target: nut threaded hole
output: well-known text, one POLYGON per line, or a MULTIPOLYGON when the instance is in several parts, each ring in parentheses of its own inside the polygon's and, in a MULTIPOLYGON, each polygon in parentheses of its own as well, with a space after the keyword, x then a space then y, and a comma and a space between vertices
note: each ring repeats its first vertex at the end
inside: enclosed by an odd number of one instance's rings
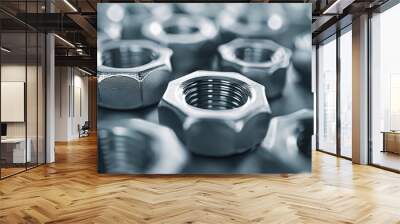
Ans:
POLYGON ((149 63, 159 57, 159 54, 153 50, 148 48, 144 48, 139 46, 123 46, 107 50, 102 53, 102 60, 104 65, 109 67, 118 68, 129 68, 141 66, 149 63))
POLYGON ((191 82, 184 86, 184 93, 186 102, 190 105, 199 108, 203 109, 216 110, 225 110, 237 108, 243 106, 247 102, 250 97, 250 91, 247 85, 238 81, 230 79, 209 78, 191 82))
POLYGON ((236 58, 246 62, 261 63, 270 61, 272 56, 274 52, 272 50, 260 48, 248 47, 241 47, 236 49, 234 53, 235 53, 236 58))
POLYGON ((179 24, 173 24, 175 25, 171 25, 164 27, 164 31, 168 34, 191 34, 199 32, 199 28, 197 26, 193 26, 188 24, 182 25, 184 24, 177 25, 179 24))

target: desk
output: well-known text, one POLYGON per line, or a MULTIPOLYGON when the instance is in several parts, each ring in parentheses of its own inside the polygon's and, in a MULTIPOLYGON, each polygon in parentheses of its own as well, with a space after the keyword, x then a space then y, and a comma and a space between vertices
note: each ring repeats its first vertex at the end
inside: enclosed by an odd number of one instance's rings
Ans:
MULTIPOLYGON (((29 138, 26 139, 28 143, 26 149, 26 153, 25 150, 25 138, 7 138, 5 139, 1 139, 1 143, 2 147, 5 147, 5 149, 2 148, 2 152, 8 152, 6 151, 12 152, 12 161, 8 161, 10 162, 15 163, 20 163, 31 162, 31 139, 29 138), (11 146, 13 148, 8 148, 11 146), (24 160, 27 159, 26 161, 24 160)), ((11 160, 11 158, 8 159, 11 160)))
POLYGON ((400 154, 400 131, 384 131, 383 134, 383 152, 390 152, 398 154, 400 154))

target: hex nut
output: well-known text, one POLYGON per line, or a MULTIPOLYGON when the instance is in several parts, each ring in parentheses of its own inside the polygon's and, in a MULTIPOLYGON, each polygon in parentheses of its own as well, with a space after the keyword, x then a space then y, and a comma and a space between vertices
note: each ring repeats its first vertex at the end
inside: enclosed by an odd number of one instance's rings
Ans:
POLYGON ((266 137, 261 144, 261 149, 259 154, 261 158, 267 159, 271 159, 271 154, 277 159, 293 166, 304 167, 304 162, 299 160, 299 155, 311 158, 311 144, 313 132, 313 111, 309 109, 302 109, 290 114, 275 117, 271 120, 269 129, 266 137), (290 143, 287 139, 291 139, 290 143))
POLYGON ((281 46, 270 40, 264 39, 246 39, 238 38, 226 44, 219 46, 218 50, 220 59, 219 66, 222 71, 229 71, 238 72, 259 83, 265 86, 267 98, 269 99, 275 98, 281 96, 286 82, 287 70, 290 65, 291 51, 288 49, 281 46))
POLYGON ((97 31, 100 32, 107 34, 111 39, 119 39, 121 38, 122 30, 122 22, 126 17, 125 8, 121 5, 123 4, 117 4, 105 3, 103 4, 99 4, 98 8, 97 8, 99 15, 103 15, 98 17, 97 18, 97 31))
POLYGON ((295 40, 294 45, 295 49, 293 53, 292 60, 293 66, 298 73, 298 79, 303 86, 307 88, 311 88, 311 82, 312 84, 311 75, 312 71, 311 70, 311 57, 312 47, 311 34, 305 33, 307 34, 302 34, 296 37, 295 40))
POLYGON ((220 27, 223 38, 228 41, 239 37, 264 38, 281 38, 281 34, 288 28, 286 13, 280 4, 253 3, 249 4, 245 3, 241 4, 228 4, 225 9, 220 14, 217 19, 218 26, 220 27))
POLYGON ((266 135, 271 115, 271 111, 265 95, 264 87, 240 74, 231 72, 197 71, 170 82, 158 108, 159 122, 173 129, 177 135, 191 152, 201 155, 217 157, 227 156, 244 152, 248 150, 253 149, 259 144, 266 135))
POLYGON ((122 39, 126 39, 126 40, 142 38, 141 31, 143 24, 146 24, 146 21, 152 19, 164 19, 168 18, 172 16, 173 12, 172 6, 168 4, 150 3, 137 3, 135 4, 127 3, 125 4, 120 4, 124 6, 126 15, 122 23, 122 39))
POLYGON ((223 11, 227 4, 225 3, 215 3, 211 4, 197 3, 189 3, 191 4, 183 3, 178 3, 177 5, 180 10, 187 14, 191 15, 204 16, 214 21, 215 21, 219 14, 223 11))
POLYGON ((98 104, 103 107, 111 109, 135 109, 144 107, 158 103, 164 92, 168 83, 172 78, 170 59, 172 52, 170 49, 162 47, 148 40, 123 40, 119 41, 111 41, 104 44, 98 58, 100 61, 98 67, 98 104))
POLYGON ((177 77, 194 71, 203 68, 203 69, 209 67, 212 61, 211 55, 215 52, 218 30, 212 21, 204 17, 198 16, 193 16, 182 14, 176 14, 168 19, 163 20, 159 19, 154 19, 145 24, 142 29, 143 36, 149 39, 157 42, 172 49, 174 53, 172 57, 172 66, 177 77))
POLYGON ((104 173, 120 173, 118 174, 134 173, 173 174, 181 171, 187 160, 187 152, 182 145, 172 130, 166 127, 140 119, 126 119, 122 120, 102 121, 99 124, 98 140, 99 152, 99 172, 104 173))

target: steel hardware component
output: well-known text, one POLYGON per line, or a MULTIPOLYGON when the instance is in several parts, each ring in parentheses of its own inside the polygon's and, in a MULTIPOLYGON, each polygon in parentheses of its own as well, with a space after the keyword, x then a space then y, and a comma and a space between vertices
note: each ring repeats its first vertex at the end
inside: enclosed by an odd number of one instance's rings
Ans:
POLYGON ((167 89, 160 102, 158 110, 159 114, 159 122, 173 129, 177 135, 186 145, 191 152, 201 155, 218 157, 231 155, 244 152, 250 149, 254 149, 262 140, 265 137, 271 115, 270 108, 265 95, 264 87, 240 74, 231 72, 197 71, 170 82, 167 89))
POLYGON ((170 19, 162 20, 153 20, 144 25, 142 31, 144 36, 172 49, 174 53, 172 57, 172 63, 175 75, 179 77, 180 76, 202 68, 206 68, 210 66, 212 59, 211 55, 215 52, 216 44, 215 40, 217 37, 218 31, 215 25, 208 18, 197 16, 192 16, 181 14, 175 14, 170 19))
POLYGON ((271 120, 269 129, 266 138, 263 140, 262 145, 261 155, 266 156, 270 153, 274 154, 279 160, 288 161, 294 164, 291 160, 299 155, 309 158, 311 158, 311 139, 313 132, 313 111, 309 109, 302 109, 287 115, 275 117, 271 120))
POLYGON ((122 22, 126 16, 125 7, 124 9, 123 4, 115 4, 106 3, 102 4, 99 4, 98 9, 98 11, 99 15, 103 15, 97 17, 98 32, 101 32, 106 34, 112 39, 119 39, 121 38, 122 30, 122 22))
POLYGON ((162 47, 157 44, 147 40, 123 40, 108 42, 104 44, 98 57, 100 61, 98 67, 98 102, 100 106, 112 109, 134 109, 143 107, 158 103, 172 77, 170 59, 172 54, 172 50, 162 47))
POLYGON ((281 34, 288 29, 287 15, 280 4, 253 3, 249 4, 228 4, 218 17, 217 21, 224 39, 228 41, 238 37, 267 38, 281 38, 280 34, 281 34))
POLYGON ((238 38, 226 44, 219 46, 218 50, 219 54, 219 66, 222 71, 227 71, 238 72, 265 86, 266 94, 268 99, 277 97, 281 95, 286 82, 287 70, 289 68, 290 64, 291 51, 290 50, 279 45, 272 41, 264 39, 246 39, 238 38))
POLYGON ((99 172, 131 174, 136 173, 171 174, 180 172, 187 159, 187 153, 172 130, 166 127, 139 119, 124 119, 126 120, 100 122, 98 136, 99 156, 99 172))
MULTIPOLYGON (((102 46, 106 43, 110 41, 114 41, 117 40, 112 38, 106 33, 102 32, 98 32, 97 35, 97 50, 98 54, 101 52, 102 48, 102 46)), ((98 59, 98 63, 100 62, 98 59)))
POLYGON ((312 83, 311 76, 311 63, 312 43, 312 39, 311 34, 305 33, 307 34, 303 34, 299 35, 295 38, 294 45, 295 48, 292 59, 293 63, 293 66, 299 74, 298 75, 299 80, 302 84, 304 86, 308 88, 311 88, 311 81, 312 83))
POLYGON ((179 9, 185 13, 190 15, 203 16, 215 21, 218 16, 224 9, 226 5, 226 3, 215 3, 211 4, 197 3, 193 3, 187 4, 189 3, 178 3, 177 5, 179 9))
POLYGON ((277 173, 287 172, 291 173, 306 172, 311 172, 311 166, 310 161, 311 159, 312 145, 311 141, 313 133, 313 111, 309 109, 302 109, 295 112, 285 115, 272 118, 266 136, 260 145, 258 150, 243 160, 238 171, 240 173, 258 173, 262 172, 277 173))
POLYGON ((290 23, 298 25, 305 25, 309 26, 310 22, 312 22, 312 7, 306 4, 283 4, 284 10, 287 12, 289 12, 290 16, 288 16, 288 19, 290 23))
POLYGON ((125 13, 126 15, 122 23, 123 24, 122 35, 122 39, 134 39, 143 38, 141 31, 142 26, 146 23, 147 20, 154 19, 166 19, 171 17, 173 13, 173 9, 172 9, 171 5, 167 4, 149 3, 136 3, 134 4, 130 3, 125 4, 120 4, 125 7, 125 13))

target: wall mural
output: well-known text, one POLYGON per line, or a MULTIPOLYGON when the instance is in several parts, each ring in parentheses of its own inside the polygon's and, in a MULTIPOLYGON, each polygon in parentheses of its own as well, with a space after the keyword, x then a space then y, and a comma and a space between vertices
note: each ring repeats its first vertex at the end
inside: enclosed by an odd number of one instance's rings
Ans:
POLYGON ((98 43, 98 172, 103 173, 128 174, 208 174, 261 173, 294 173, 311 171, 311 137, 313 133, 313 96, 311 89, 311 4, 287 3, 248 3, 238 4, 216 3, 103 3, 97 5, 98 43))

